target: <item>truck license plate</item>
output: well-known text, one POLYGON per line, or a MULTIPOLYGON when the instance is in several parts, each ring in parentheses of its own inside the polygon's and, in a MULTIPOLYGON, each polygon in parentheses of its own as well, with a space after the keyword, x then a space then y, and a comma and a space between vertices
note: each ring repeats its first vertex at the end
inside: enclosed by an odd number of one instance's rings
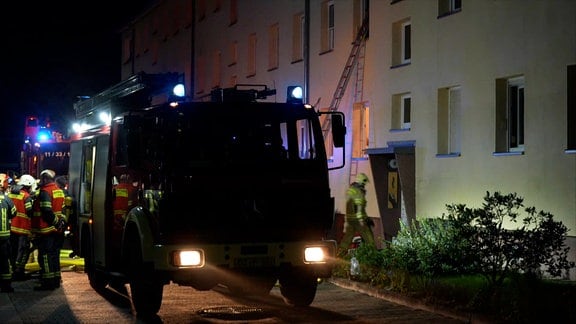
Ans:
POLYGON ((265 267, 274 266, 275 262, 273 257, 265 256, 267 257, 255 257, 239 258, 235 258, 234 261, 234 267, 237 268, 252 268, 265 267))

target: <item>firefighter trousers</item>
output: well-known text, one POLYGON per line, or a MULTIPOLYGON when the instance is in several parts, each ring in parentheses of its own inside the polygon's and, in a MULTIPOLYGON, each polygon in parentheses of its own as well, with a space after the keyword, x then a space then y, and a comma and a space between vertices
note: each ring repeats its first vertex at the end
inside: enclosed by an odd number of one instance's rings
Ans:
POLYGON ((57 233, 51 233, 38 236, 38 261, 40 268, 40 279, 42 284, 46 284, 59 286, 59 281, 61 277, 59 256, 60 252, 59 243, 59 238, 57 233), (56 279, 58 282, 56 285, 56 279))

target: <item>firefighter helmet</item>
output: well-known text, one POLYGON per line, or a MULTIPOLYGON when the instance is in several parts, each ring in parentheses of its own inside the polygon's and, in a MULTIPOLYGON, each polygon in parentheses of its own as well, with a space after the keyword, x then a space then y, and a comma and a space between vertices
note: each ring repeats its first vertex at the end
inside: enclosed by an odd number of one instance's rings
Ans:
POLYGON ((368 179, 367 175, 364 173, 359 173, 356 178, 356 182, 361 184, 365 184, 369 182, 368 179))
POLYGON ((24 186, 28 186, 32 192, 36 191, 37 185, 37 180, 32 176, 28 174, 23 174, 18 181, 18 184, 24 186))
POLYGON ((29 174, 25 174, 21 176, 18 182, 18 184, 22 185, 23 186, 29 186, 31 187, 36 184, 36 180, 30 175, 29 174))
POLYGON ((55 173, 54 171, 49 169, 44 169, 40 174, 41 177, 45 177, 47 178, 54 179, 56 174, 55 173))

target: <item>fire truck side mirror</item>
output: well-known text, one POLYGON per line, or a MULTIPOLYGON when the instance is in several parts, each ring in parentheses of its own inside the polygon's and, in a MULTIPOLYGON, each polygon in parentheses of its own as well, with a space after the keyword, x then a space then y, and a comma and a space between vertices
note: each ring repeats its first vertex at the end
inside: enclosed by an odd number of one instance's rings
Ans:
POLYGON ((338 112, 331 115, 332 132, 334 147, 340 148, 344 146, 346 131, 346 127, 344 121, 344 114, 339 112, 338 112))

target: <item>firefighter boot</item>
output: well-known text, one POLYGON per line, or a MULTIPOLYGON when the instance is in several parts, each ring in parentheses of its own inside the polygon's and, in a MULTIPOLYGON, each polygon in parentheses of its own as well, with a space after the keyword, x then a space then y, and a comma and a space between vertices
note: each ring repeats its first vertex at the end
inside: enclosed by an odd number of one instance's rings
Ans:
POLYGON ((40 285, 33 287, 34 291, 50 291, 55 289, 52 279, 41 279, 40 284, 40 285))
POLYGON ((2 281, 0 284, 0 292, 3 293, 9 293, 14 292, 14 289, 11 284, 11 280, 2 280, 2 281))
POLYGON ((17 269, 13 272, 12 279, 14 281, 25 281, 26 279, 25 271, 22 269, 17 269))
POLYGON ((52 286, 55 288, 59 288, 61 285, 61 280, 62 282, 61 276, 56 276, 53 280, 52 286))

